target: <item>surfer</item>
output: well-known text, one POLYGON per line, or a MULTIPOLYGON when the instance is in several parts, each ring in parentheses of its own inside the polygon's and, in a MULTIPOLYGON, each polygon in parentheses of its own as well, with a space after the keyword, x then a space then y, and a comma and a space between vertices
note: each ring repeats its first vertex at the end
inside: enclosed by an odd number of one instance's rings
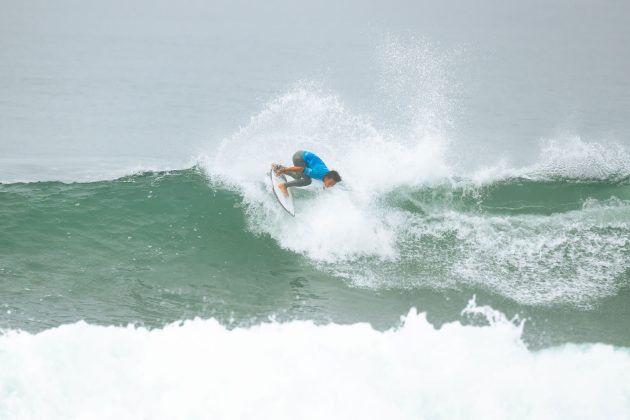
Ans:
POLYGON ((315 154, 311 152, 301 150, 294 153, 292 158, 294 167, 284 167, 281 165, 272 164, 273 169, 277 175, 285 174, 291 176, 294 180, 284 183, 278 184, 278 188, 282 191, 285 196, 288 196, 288 187, 302 187, 311 184, 313 178, 320 180, 324 183, 325 188, 333 187, 337 183, 342 180, 338 172, 334 170, 329 170, 325 163, 315 154))

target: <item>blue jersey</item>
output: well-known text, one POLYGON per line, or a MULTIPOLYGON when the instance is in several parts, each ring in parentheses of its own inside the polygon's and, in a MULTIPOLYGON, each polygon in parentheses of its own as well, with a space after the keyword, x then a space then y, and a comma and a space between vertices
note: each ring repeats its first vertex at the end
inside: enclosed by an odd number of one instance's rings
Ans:
POLYGON ((324 176, 330 171, 325 164, 318 156, 313 153, 304 150, 304 154, 303 158, 306 165, 304 170, 304 174, 312 178, 323 180, 324 176))

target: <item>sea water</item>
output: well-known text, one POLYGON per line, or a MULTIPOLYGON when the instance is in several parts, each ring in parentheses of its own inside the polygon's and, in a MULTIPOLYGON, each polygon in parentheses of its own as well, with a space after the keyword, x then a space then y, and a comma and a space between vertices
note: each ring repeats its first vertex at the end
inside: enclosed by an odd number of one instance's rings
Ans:
POLYGON ((304 4, 285 2, 102 2, 87 4, 67 0, 56 4, 4 1, 0 24, 0 418, 427 418, 629 418, 630 412, 630 96, 627 6, 621 3, 567 2, 512 5, 496 1, 445 4, 360 2, 304 4), (272 162, 287 164, 296 149, 312 150, 343 176, 343 182, 328 191, 319 183, 295 191, 296 218, 288 217, 271 194, 266 175, 272 162))

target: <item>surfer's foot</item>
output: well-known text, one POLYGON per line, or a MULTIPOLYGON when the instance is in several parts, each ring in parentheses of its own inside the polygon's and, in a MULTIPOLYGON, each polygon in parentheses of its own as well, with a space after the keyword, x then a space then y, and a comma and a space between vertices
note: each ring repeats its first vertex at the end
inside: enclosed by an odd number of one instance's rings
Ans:
POLYGON ((288 191, 286 185, 287 184, 281 183, 279 185, 278 183, 278 188, 281 190, 285 197, 287 197, 289 196, 288 191))

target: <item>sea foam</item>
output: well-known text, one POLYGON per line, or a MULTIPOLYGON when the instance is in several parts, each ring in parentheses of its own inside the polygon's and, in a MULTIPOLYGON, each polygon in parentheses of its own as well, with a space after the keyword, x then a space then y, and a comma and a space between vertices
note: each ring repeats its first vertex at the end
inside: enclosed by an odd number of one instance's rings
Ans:
POLYGON ((521 339, 522 323, 509 321, 498 312, 471 304, 464 310, 465 315, 484 318, 485 322, 451 322, 437 329, 413 309, 396 328, 381 332, 366 324, 340 325, 317 325, 309 321, 271 322, 245 328, 227 329, 214 320, 192 320, 152 330, 138 327, 93 326, 83 322, 61 326, 36 334, 8 330, 0 338, 0 417, 4 419, 44 418, 49 419, 139 419, 203 418, 226 419, 270 418, 457 419, 627 419, 630 415, 630 350, 602 344, 571 344, 530 352, 521 339))

